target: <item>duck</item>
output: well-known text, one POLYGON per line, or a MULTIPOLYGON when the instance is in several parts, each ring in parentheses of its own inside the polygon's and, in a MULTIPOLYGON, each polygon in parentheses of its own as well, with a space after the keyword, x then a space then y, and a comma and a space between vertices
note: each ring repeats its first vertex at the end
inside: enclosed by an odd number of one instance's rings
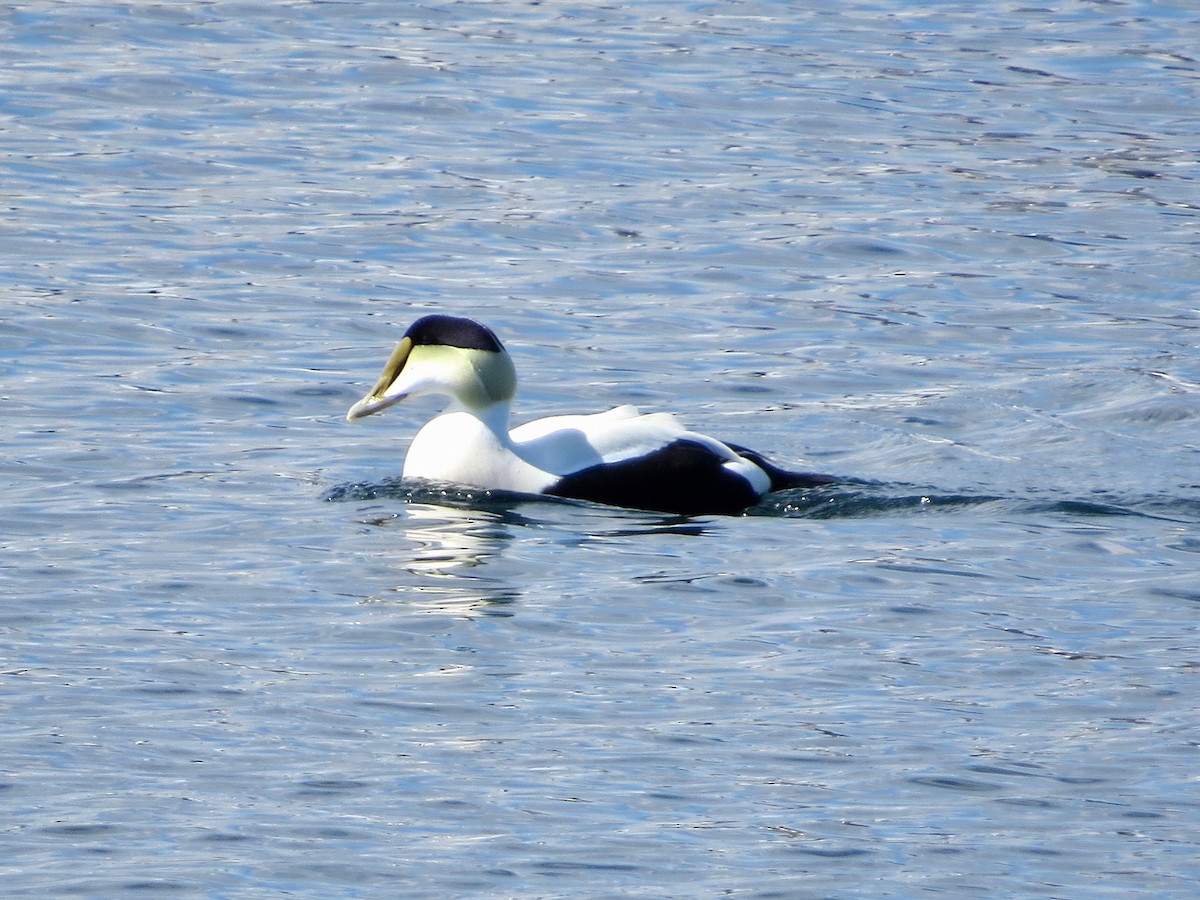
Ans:
POLYGON ((402 479, 529 495, 539 495, 684 516, 742 514, 772 491, 828 485, 838 480, 833 476, 785 471, 755 451, 690 430, 673 414, 658 412, 644 414, 628 404, 597 413, 555 415, 510 427, 510 414, 517 387, 516 369, 509 353, 491 329, 469 318, 431 313, 414 321, 395 346, 373 388, 347 410, 350 422, 378 413, 406 399, 433 396, 447 401, 443 411, 424 425, 413 438, 404 459, 402 479))

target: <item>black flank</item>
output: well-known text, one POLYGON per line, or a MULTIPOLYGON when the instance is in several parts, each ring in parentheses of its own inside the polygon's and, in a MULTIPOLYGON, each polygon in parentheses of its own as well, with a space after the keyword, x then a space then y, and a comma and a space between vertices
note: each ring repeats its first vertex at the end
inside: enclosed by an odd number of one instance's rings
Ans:
POLYGON ((759 496, 746 479, 722 467, 724 459, 702 444, 686 440, 678 440, 644 456, 616 463, 596 465, 564 477, 545 492, 551 495, 631 508, 687 515, 721 514, 736 515, 758 502, 759 496))

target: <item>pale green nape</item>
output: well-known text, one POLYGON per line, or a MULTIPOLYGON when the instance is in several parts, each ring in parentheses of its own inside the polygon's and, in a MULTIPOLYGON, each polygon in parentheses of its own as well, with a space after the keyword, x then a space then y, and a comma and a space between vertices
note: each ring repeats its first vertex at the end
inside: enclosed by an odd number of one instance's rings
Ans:
POLYGON ((508 353, 440 345, 419 345, 414 347, 405 368, 427 367, 440 371, 453 391, 454 398, 465 407, 479 409, 498 403, 513 400, 518 382, 515 367, 508 353))
POLYGON ((511 401, 515 395, 517 384, 516 368, 507 352, 494 352, 483 350, 468 351, 473 357, 472 362, 479 376, 479 379, 492 403, 511 401))

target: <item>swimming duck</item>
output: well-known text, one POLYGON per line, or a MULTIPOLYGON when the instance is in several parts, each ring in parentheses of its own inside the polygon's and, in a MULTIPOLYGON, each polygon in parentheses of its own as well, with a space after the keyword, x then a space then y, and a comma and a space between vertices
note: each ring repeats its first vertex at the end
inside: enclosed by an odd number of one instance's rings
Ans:
POLYGON ((402 477, 489 489, 570 498, 616 506, 688 515, 741 513, 771 491, 833 483, 831 476, 785 472, 751 450, 687 430, 672 414, 642 414, 630 405, 595 414, 551 416, 509 429, 509 416, 517 382, 513 361, 495 334, 486 326, 469 319, 437 314, 420 318, 410 326, 393 351, 372 390, 348 410, 347 419, 352 421, 378 412, 406 398, 433 395, 450 398, 448 407, 419 430, 407 451, 402 477))

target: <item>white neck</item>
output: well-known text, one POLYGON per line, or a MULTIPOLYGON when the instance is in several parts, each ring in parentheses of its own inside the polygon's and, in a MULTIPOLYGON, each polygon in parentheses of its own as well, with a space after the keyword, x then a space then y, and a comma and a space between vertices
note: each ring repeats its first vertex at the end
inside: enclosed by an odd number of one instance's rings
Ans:
POLYGON ((458 414, 469 416, 475 419, 489 430, 500 441, 510 448, 512 443, 509 437, 509 424, 511 409, 511 400, 495 402, 485 407, 471 407, 463 404, 456 400, 452 400, 441 415, 458 414))

